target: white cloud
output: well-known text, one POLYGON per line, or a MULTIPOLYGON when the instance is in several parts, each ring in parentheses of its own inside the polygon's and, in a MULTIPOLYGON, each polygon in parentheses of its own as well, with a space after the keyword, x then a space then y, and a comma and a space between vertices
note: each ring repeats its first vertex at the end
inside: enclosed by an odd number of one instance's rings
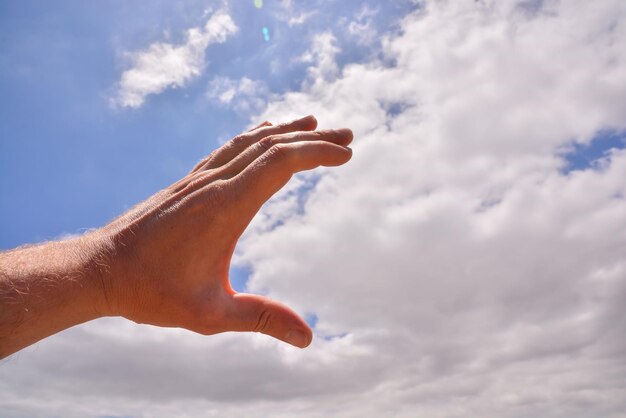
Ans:
POLYGON ((311 18, 316 15, 317 12, 313 10, 314 11, 302 12, 299 14, 294 16, 290 16, 288 20, 287 19, 288 26, 293 27, 291 26, 301 25, 305 23, 311 18))
MULTIPOLYGON (((614 151, 601 170, 589 170, 563 175, 558 150, 573 139, 587 142, 602 128, 626 129, 626 17, 623 2, 546 2, 542 5, 495 2, 433 2, 404 21, 402 35, 384 40, 386 55, 380 62, 349 66, 327 78, 330 59, 315 59, 305 91, 285 94, 282 101, 274 101, 260 119, 313 112, 324 126, 348 126, 356 129, 355 156, 346 168, 329 171, 309 196, 303 212, 298 216, 299 203, 289 194, 269 205, 240 245, 238 260, 254 267, 250 290, 264 290, 302 311, 319 315, 317 332, 332 335, 350 334, 349 347, 371 350, 368 361, 344 373, 369 388, 354 398, 345 387, 341 397, 345 416, 618 416, 626 407, 623 302, 626 291, 626 202, 622 197, 626 188, 626 151, 614 151)), ((331 43, 316 41, 316 51, 331 43)))
POLYGON ((379 37, 379 35, 373 23, 373 18, 379 11, 371 8, 367 5, 364 5, 355 16, 355 18, 347 24, 347 30, 348 34, 355 38, 357 42, 363 45, 369 45, 379 37))
POLYGON ((298 26, 304 24, 317 14, 318 12, 312 3, 307 3, 304 11, 298 12, 295 11, 293 2, 289 0, 283 0, 279 2, 279 7, 275 10, 273 14, 276 19, 280 21, 286 22, 289 27, 298 26))
MULTIPOLYGON (((339 68, 335 60, 336 55, 340 52, 336 37, 331 32, 323 32, 315 36, 312 41, 312 46, 300 59, 300 61, 311 64, 308 70, 309 78, 308 82, 321 83, 332 81, 338 74, 339 68)), ((304 89, 311 87, 305 84, 304 89)))
POLYGON ((269 92, 267 87, 264 82, 257 80, 253 80, 247 77, 243 77, 238 80, 232 79, 228 77, 215 77, 210 82, 206 94, 207 98, 223 106, 229 107, 239 112, 257 112, 263 109, 266 103, 269 92))
POLYGON ((187 38, 185 43, 178 45, 166 43, 154 43, 145 50, 132 54, 133 67, 125 71, 122 75, 119 83, 117 95, 112 102, 123 107, 137 108, 143 104, 147 96, 151 94, 157 94, 168 88, 182 87, 192 79, 200 75, 204 67, 206 47, 214 43, 223 43, 228 37, 237 32, 238 28, 228 14, 224 11, 218 11, 209 18, 203 28, 192 28, 187 31, 187 38))
POLYGON ((90 415, 182 416, 417 417, 620 417, 626 409, 626 310, 626 199, 626 151, 615 150, 599 169, 561 174, 560 149, 571 140, 589 141, 600 128, 626 129, 626 6, 622 1, 492 2, 431 1, 403 20, 401 34, 383 39, 385 56, 367 63, 338 68, 335 59, 339 46, 331 33, 315 38, 308 59, 312 66, 302 90, 275 97, 257 120, 278 120, 309 113, 317 114, 321 127, 352 127, 356 134, 354 159, 344 167, 327 171, 304 201, 295 191, 314 176, 300 176, 256 218, 238 250, 237 262, 250 264, 254 271, 249 286, 291 304, 298 312, 318 314, 317 336, 309 350, 298 351, 257 335, 225 335, 206 338, 181 331, 143 327, 117 320, 104 320, 68 331, 19 354, 0 366, 0 404, 8 416, 90 415))

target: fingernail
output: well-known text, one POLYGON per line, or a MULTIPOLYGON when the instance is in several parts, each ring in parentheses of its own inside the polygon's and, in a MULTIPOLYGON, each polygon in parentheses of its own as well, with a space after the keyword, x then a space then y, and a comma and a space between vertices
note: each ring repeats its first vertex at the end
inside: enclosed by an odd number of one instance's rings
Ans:
POLYGON ((308 343, 308 339, 306 335, 302 332, 298 330, 290 330, 285 337, 285 341, 292 345, 300 348, 304 348, 308 343))
POLYGON ((353 138, 354 135, 352 130, 347 128, 340 128, 342 129, 337 129, 337 133, 338 133, 347 137, 353 138))

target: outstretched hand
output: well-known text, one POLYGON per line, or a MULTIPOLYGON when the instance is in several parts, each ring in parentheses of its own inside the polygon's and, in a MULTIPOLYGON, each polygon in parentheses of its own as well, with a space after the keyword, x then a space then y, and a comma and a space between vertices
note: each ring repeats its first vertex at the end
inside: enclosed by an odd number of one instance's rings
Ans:
POLYGON ((139 323, 170 327, 181 327, 203 334, 213 334, 228 331, 253 331, 263 333, 299 347, 306 347, 312 341, 312 333, 306 322, 287 306, 263 296, 234 292, 229 281, 229 265, 237 241, 262 205, 289 181, 294 173, 320 166, 338 166, 349 161, 353 152, 348 148, 353 136, 349 129, 315 131, 318 122, 312 115, 276 126, 267 122, 234 138, 202 161, 185 177, 131 210, 94 234, 100 252, 96 266, 103 290, 102 315, 122 316, 139 323))

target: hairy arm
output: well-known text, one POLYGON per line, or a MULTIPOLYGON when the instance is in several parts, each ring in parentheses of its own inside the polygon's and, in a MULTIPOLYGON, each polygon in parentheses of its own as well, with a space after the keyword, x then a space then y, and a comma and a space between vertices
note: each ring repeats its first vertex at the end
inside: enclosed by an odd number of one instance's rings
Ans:
POLYGON ((97 252, 89 239, 80 238, 59 242, 53 242, 22 248, 0 253, 0 359, 50 335, 75 325, 97 318, 105 312, 101 280, 94 265, 97 259, 97 252))
POLYGON ((181 327, 206 335, 229 331, 250 331, 263 333, 299 347, 305 347, 311 342, 312 333, 305 321, 284 304, 262 296, 235 292, 231 287, 228 275, 231 258, 237 241, 262 204, 287 183, 294 173, 320 166, 336 166, 346 163, 351 157, 352 132, 347 129, 316 131, 317 121, 310 116, 275 126, 267 122, 236 137, 204 159, 184 178, 161 191, 104 227, 78 238, 17 249, 0 254, 0 359, 37 341, 69 327, 103 316, 121 316, 136 322, 168 327, 181 327))

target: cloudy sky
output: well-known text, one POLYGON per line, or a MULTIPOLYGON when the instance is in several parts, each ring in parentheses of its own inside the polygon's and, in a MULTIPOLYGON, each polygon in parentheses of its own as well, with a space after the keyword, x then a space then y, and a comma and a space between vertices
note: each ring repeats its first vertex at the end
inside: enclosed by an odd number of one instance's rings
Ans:
POLYGON ((289 304, 314 326, 315 342, 302 351, 260 335, 226 334, 207 338, 181 330, 142 326, 110 317, 67 330, 0 362, 0 416, 5 417, 561 417, 625 417, 626 405, 626 3, 622 0, 410 0, 348 2, 337 0, 297 1, 101 1, 66 0, 54 2, 0 2, 0 248, 58 238, 101 226, 124 210, 184 175, 201 157, 243 129, 267 119, 276 122, 313 112, 323 127, 350 127, 355 131, 354 158, 347 166, 299 175, 262 210, 240 242, 230 274, 237 290, 266 294, 289 304))

